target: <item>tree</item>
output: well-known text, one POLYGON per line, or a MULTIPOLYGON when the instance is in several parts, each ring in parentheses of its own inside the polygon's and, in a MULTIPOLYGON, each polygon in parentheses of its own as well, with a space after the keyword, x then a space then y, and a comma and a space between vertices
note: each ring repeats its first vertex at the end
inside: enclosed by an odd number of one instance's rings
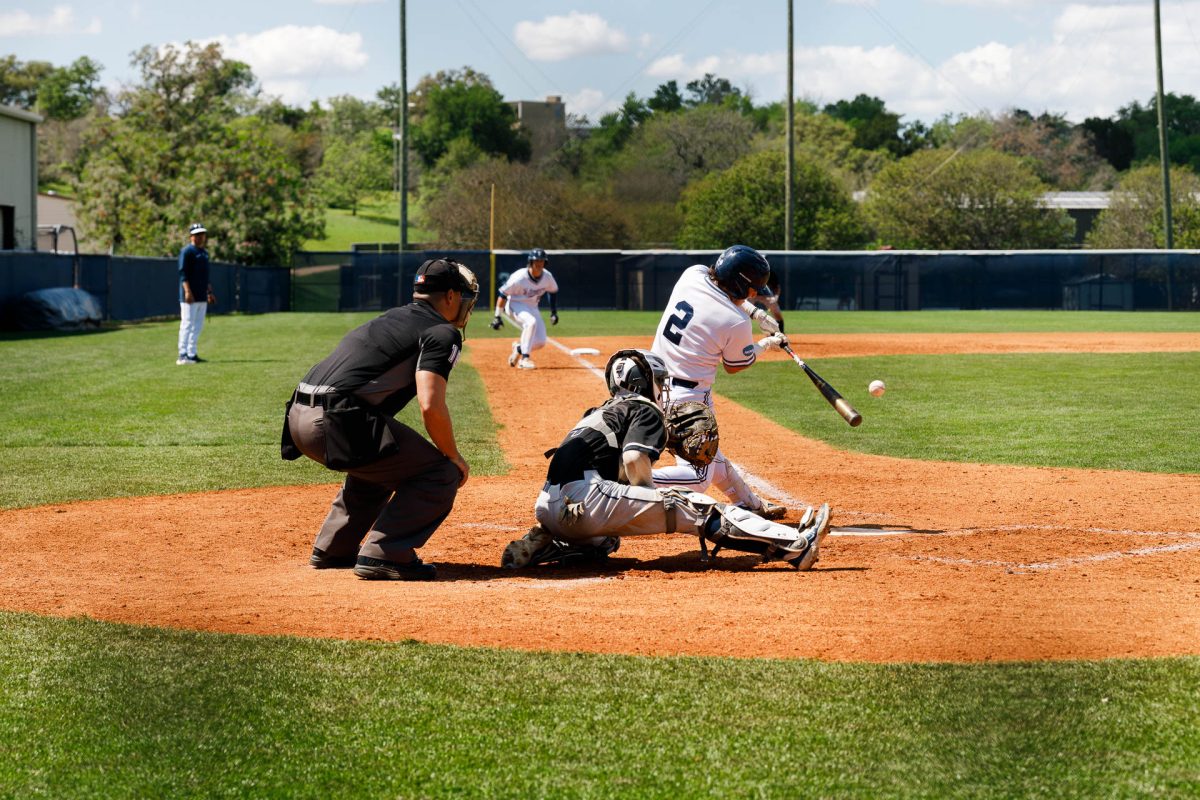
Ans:
POLYGON ((693 107, 703 105, 721 105, 727 102, 736 100, 741 97, 741 91, 733 86, 728 79, 718 77, 710 73, 706 73, 703 78, 691 81, 685 86, 690 96, 686 101, 687 105, 693 107))
POLYGON ((683 107, 683 100, 676 81, 672 80, 657 87, 654 96, 647 101, 647 107, 656 112, 670 112, 677 111, 683 107))
POLYGON ((852 101, 842 100, 825 106, 824 112, 833 118, 845 121, 855 132, 854 145, 861 150, 887 150, 898 155, 902 154, 903 141, 900 136, 900 115, 887 111, 883 99, 859 93, 852 101))
POLYGON ((1039 200, 1047 188, 1020 158, 988 150, 958 152, 943 149, 918 152, 885 167, 871 184, 864 210, 882 242, 897 247, 935 249, 1023 249, 1060 247, 1070 241, 1073 226, 1064 211, 1044 208, 1039 200))
POLYGON ((27 109, 32 109, 36 106, 38 91, 42 81, 55 70, 50 62, 38 61, 20 62, 14 55, 0 56, 0 104, 27 109))
POLYGON ((535 245, 550 248, 617 248, 625 246, 628 239, 619 209, 610 201, 574 189, 528 165, 493 158, 465 169, 438 195, 429 199, 426 208, 426 223, 437 231, 438 246, 449 248, 486 248, 489 244, 489 215, 491 187, 495 186, 495 244, 501 248, 525 249, 535 245))
POLYGON ((794 121, 796 152, 812 158, 829 167, 844 185, 851 190, 863 189, 891 158, 887 151, 868 151, 855 146, 856 134, 848 123, 820 113, 797 114, 794 121))
MULTIPOLYGON (((1153 97, 1145 106, 1135 101, 1121 108, 1113 118, 1088 118, 1082 126, 1091 136, 1099 153, 1108 160, 1117 171, 1124 171, 1131 166, 1159 160, 1159 143, 1157 121, 1157 100, 1153 97)), ((1164 111, 1169 147, 1170 163, 1189 166, 1194 171, 1200 170, 1200 102, 1193 96, 1168 93, 1164 96, 1164 111)))
POLYGON ((382 135, 376 132, 365 131, 351 137, 335 137, 325 148, 324 159, 318 174, 323 196, 330 206, 350 208, 352 215, 356 215, 359 204, 366 193, 391 188, 392 176, 392 152, 390 132, 385 129, 382 135))
POLYGON ((1051 186, 1065 190, 1098 190, 1110 186, 1115 177, 1113 169, 1099 156, 1084 130, 1068 123, 1063 116, 1044 113, 1036 118, 1027 112, 1017 109, 997 117, 993 122, 989 144, 993 149, 1028 159, 1039 178, 1051 186))
POLYGON ((254 105, 253 76, 246 64, 224 60, 218 45, 201 46, 190 43, 182 47, 144 48, 133 56, 133 64, 141 71, 141 82, 123 91, 116 99, 125 114, 98 117, 89 131, 76 182, 78 216, 90 239, 108 244, 116 253, 162 256, 176 254, 188 222, 202 219, 208 227, 214 257, 246 263, 285 264, 304 240, 322 233, 322 214, 300 170, 271 139, 269 125, 257 117, 238 118, 239 111, 254 105))
MULTIPOLYGON (((1160 249, 1165 247, 1161 172, 1158 166, 1149 165, 1129 171, 1121 180, 1112 193, 1109 207, 1100 213, 1086 240, 1086 247, 1100 249, 1160 249)), ((1188 167, 1176 167, 1171 170, 1171 191, 1173 212, 1174 246, 1180 248, 1196 248, 1200 242, 1200 178, 1188 167)))
POLYGON ((444 71, 422 78, 414 92, 414 106, 410 131, 411 146, 426 166, 433 166, 449 148, 452 141, 459 138, 467 138, 485 154, 502 156, 511 161, 527 161, 532 153, 528 136, 516 124, 516 114, 486 76, 465 67, 462 71, 444 71))
POLYGON ((393 120, 386 115, 383 106, 348 95, 340 95, 328 99, 329 109, 324 118, 325 131, 329 136, 347 139, 352 139, 360 134, 373 131, 378 128, 389 125, 393 120))
POLYGON ((102 66, 85 56, 77 59, 70 66, 56 69, 46 76, 38 87, 37 110, 48 118, 55 120, 70 120, 80 118, 91 110, 96 100, 104 91, 98 84, 102 66))
MULTIPOLYGON (((682 203, 684 220, 677 244, 684 248, 723 248, 739 241, 760 249, 782 249, 784 245, 785 175, 785 154, 771 149, 746 156, 724 172, 708 175, 686 189, 682 203)), ((793 246, 800 249, 854 249, 866 242, 866 233, 855 205, 849 195, 827 169, 811 158, 798 156, 795 165, 793 246)))

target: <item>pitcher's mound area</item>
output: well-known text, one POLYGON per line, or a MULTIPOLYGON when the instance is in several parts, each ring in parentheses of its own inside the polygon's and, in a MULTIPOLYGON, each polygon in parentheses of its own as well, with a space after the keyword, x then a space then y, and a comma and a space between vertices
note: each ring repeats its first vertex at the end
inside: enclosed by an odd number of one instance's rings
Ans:
MULTIPOLYGON (((695 538, 676 535, 625 540, 607 566, 593 569, 533 569, 514 574, 497 567, 503 545, 526 532, 545 467, 542 451, 555 445, 584 408, 604 397, 603 385, 586 364, 602 368, 609 353, 622 346, 645 346, 642 340, 575 339, 537 352, 538 370, 508 369, 507 340, 472 340, 466 352, 486 383, 512 473, 502 478, 471 478, 447 522, 421 553, 441 569, 439 581, 426 584, 364 582, 343 570, 314 571, 306 565, 313 538, 337 486, 275 488, 77 503, 0 514, 0 594, 7 609, 219 631, 433 642, 522 648, 653 654, 697 654, 892 661, 1088 658, 1200 654, 1200 532, 1196 529, 1199 477, 921 462, 841 452, 791 433, 739 406, 717 399, 725 453, 794 501, 831 503, 835 527, 813 572, 803 573, 736 554, 722 555, 713 569, 701 566, 695 538), (595 347, 600 356, 572 356, 570 347, 595 347)), ((1200 349, 1196 336, 991 336, 983 337, 805 337, 803 351, 810 357, 875 353, 1200 349)))

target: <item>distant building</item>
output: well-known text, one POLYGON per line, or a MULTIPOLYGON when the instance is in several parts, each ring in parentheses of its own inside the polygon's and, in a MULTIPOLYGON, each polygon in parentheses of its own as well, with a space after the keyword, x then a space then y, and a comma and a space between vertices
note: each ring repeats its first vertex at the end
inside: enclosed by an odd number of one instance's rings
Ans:
POLYGON ((34 250, 36 246, 37 218, 36 204, 37 186, 37 146, 36 125, 43 120, 39 115, 8 106, 0 105, 0 250, 24 249, 34 250))
POLYGON ((565 105, 560 95, 547 96, 546 101, 530 101, 518 100, 507 103, 515 110, 518 121, 529 133, 532 147, 531 160, 537 162, 555 151, 565 142, 567 137, 565 105))
POLYGON ((1100 212, 1108 208, 1111 196, 1111 192, 1096 192, 1069 191, 1065 192, 1048 192, 1042 196, 1042 203, 1045 207, 1065 210, 1075 223, 1075 232, 1074 239, 1076 244, 1082 246, 1086 236, 1093 226, 1100 212))

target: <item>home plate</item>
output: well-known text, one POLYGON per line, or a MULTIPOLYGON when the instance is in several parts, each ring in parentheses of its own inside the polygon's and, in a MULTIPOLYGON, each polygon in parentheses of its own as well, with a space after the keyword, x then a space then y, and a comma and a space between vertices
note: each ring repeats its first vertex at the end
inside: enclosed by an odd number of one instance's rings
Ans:
POLYGON ((600 351, 598 349, 589 347, 578 347, 570 350, 570 354, 574 356, 590 356, 599 355, 600 351))

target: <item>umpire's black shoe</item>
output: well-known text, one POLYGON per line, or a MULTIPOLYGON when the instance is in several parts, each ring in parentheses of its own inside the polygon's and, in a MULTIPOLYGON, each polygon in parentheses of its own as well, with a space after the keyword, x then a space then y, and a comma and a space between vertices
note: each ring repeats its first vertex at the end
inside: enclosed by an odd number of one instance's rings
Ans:
POLYGON ((418 556, 411 562, 402 563, 362 556, 358 556, 354 570, 354 574, 364 580, 391 580, 418 581, 435 580, 437 571, 433 564, 424 564, 418 556))
POLYGON ((314 547, 310 560, 310 564, 313 568, 320 569, 344 569, 353 568, 357 562, 357 555, 341 556, 328 556, 325 551, 314 547))

